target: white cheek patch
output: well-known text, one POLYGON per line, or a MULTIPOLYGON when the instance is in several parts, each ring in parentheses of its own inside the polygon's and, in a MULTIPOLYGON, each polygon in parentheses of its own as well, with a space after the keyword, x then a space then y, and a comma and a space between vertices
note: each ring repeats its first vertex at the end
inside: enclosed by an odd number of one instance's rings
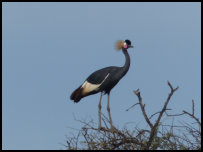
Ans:
POLYGON ((127 48, 127 44, 125 42, 123 46, 125 48, 127 48))
POLYGON ((90 83, 87 81, 85 81, 81 87, 82 89, 83 87, 82 91, 82 95, 84 95, 90 92, 95 90, 96 92, 99 88, 99 87, 105 80, 109 75, 109 73, 100 84, 94 84, 90 83))

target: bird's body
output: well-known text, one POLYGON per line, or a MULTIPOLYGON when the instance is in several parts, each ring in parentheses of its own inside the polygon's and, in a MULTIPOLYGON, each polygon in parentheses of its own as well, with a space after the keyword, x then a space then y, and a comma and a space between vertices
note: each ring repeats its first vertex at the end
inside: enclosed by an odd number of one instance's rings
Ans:
POLYGON ((126 57, 126 62, 124 66, 123 67, 119 67, 113 66, 107 67, 96 71, 91 74, 81 86, 72 93, 71 98, 75 102, 79 102, 81 98, 100 92, 109 93, 111 90, 120 80, 127 72, 129 68, 130 64, 130 58, 128 53, 126 52, 128 51, 123 51, 126 57), (84 87, 87 86, 86 88, 84 87))
MULTIPOLYGON (((126 42, 121 41, 124 43, 121 47, 122 47, 122 51, 124 54, 126 59, 125 64, 123 67, 120 67, 112 66, 101 69, 94 72, 86 79, 84 83, 77 88, 71 95, 70 99, 73 100, 75 101, 73 102, 78 102, 84 97, 101 92, 101 97, 103 92, 109 96, 111 90, 120 80, 127 72, 130 66, 130 59, 127 49, 131 47, 131 42, 128 40, 124 41, 126 42)), ((100 99, 100 103, 99 107, 101 107, 101 98, 100 99)), ((107 109, 109 108, 109 112, 110 114, 110 109, 109 107, 107 107, 107 109)), ((109 105, 109 99, 108 101, 108 105, 109 105)))

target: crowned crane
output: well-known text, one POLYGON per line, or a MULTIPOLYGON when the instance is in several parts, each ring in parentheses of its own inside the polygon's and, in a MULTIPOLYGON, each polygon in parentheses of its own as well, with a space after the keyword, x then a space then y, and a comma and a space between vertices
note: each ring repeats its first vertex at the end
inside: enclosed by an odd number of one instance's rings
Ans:
POLYGON ((131 46, 131 41, 127 39, 128 40, 123 41, 121 40, 117 41, 116 45, 116 49, 119 50, 123 49, 122 50, 122 51, 125 56, 125 63, 123 67, 120 67, 112 66, 101 69, 94 72, 86 79, 82 85, 81 85, 71 94, 70 99, 74 101, 76 103, 78 102, 83 98, 87 96, 101 92, 100 97, 98 108, 99 110, 99 129, 103 129, 103 127, 101 125, 101 105, 102 95, 103 93, 108 95, 107 109, 109 117, 110 124, 112 129, 114 128, 112 122, 112 120, 110 112, 110 105, 109 101, 110 93, 111 90, 120 80, 127 72, 129 70, 130 62, 130 57, 127 51, 129 47, 130 48, 133 48, 132 44, 131 46))

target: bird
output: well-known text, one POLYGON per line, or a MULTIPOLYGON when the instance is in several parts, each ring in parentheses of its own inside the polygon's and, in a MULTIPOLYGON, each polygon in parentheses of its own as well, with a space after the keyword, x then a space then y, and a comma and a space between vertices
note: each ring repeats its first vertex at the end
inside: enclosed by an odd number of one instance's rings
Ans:
POLYGON ((130 40, 126 39, 125 41, 121 40, 118 40, 116 44, 116 48, 119 52, 121 49, 125 57, 125 62, 124 66, 120 67, 115 66, 111 66, 98 70, 94 72, 85 80, 83 84, 79 86, 76 90, 74 90, 70 97, 70 99, 77 103, 83 98, 87 96, 95 94, 100 92, 100 98, 98 108, 99 121, 99 125, 98 129, 104 129, 101 125, 101 106, 102 96, 103 94, 107 94, 107 108, 111 129, 115 129, 114 128, 112 121, 110 110, 110 93, 112 89, 123 77, 128 72, 130 65, 130 57, 128 53, 128 48, 133 48, 133 47, 130 40))

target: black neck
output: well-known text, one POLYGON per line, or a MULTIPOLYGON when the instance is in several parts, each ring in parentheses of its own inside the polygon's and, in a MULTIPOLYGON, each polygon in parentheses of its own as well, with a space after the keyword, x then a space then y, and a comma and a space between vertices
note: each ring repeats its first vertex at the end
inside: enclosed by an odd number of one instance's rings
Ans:
POLYGON ((124 66, 122 68, 123 75, 125 75, 129 69, 130 65, 130 57, 127 51, 127 49, 122 48, 122 52, 124 53, 126 60, 124 66))

